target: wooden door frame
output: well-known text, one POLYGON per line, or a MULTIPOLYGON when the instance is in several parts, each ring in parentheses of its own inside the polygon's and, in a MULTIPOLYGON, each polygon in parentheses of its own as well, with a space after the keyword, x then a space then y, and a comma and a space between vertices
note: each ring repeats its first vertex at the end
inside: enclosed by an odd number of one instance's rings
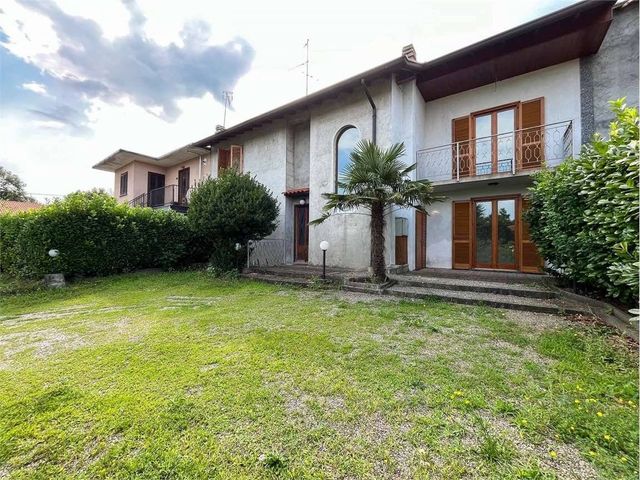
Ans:
MULTIPOLYGON (((470 176, 476 176, 476 170, 475 142, 476 138, 475 118, 480 116, 491 115, 491 175, 498 173, 498 164, 497 133, 492 133, 497 131, 497 114, 502 111, 514 109, 514 124, 513 129, 514 135, 518 130, 520 122, 520 109, 521 101, 516 101, 485 109, 473 112, 469 114, 469 132, 470 154, 470 176)), ((514 157, 513 162, 516 163, 517 146, 514 138, 514 157)))
POLYGON ((189 189, 190 179, 190 167, 186 167, 181 169, 178 172, 178 195, 177 193, 178 199, 178 203, 181 203, 182 199, 183 196, 186 203, 186 196, 189 189), (181 195, 181 175, 184 175, 185 171, 187 175, 186 188, 186 189, 183 193, 183 195, 181 195))
POLYGON ((492 196, 474 197, 470 199, 471 219, 471 234, 470 238, 471 248, 471 268, 501 270, 520 271, 521 245, 521 230, 520 226, 522 213, 521 211, 522 199, 522 194, 505 194, 492 196), (514 251, 514 263, 509 265, 501 264, 498 263, 497 238, 498 233, 497 210, 497 202, 500 200, 515 200, 515 217, 514 222, 515 226, 514 251), (490 265, 478 265, 476 254, 476 215, 475 208, 476 202, 487 202, 492 201, 492 261, 490 265))
POLYGON ((294 233, 293 250, 293 262, 302 262, 307 263, 309 255, 308 249, 309 245, 309 207, 308 198, 305 198, 305 204, 301 205, 298 203, 294 204, 293 215, 294 213, 293 226, 294 233), (307 210, 307 223, 306 228, 307 232, 306 239, 307 252, 306 259, 302 260, 297 258, 298 234, 297 221, 298 223, 298 209, 303 208, 307 210))

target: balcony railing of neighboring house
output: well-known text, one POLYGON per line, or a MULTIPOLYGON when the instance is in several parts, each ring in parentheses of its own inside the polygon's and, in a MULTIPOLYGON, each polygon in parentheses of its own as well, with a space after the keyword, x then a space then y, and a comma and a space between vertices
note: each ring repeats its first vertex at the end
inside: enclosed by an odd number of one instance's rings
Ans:
POLYGON ((157 188, 137 196, 130 201, 129 200, 129 205, 136 207, 169 208, 186 209, 187 205, 187 192, 183 193, 179 190, 177 185, 168 185, 163 187, 157 188))
POLYGON ((471 178, 495 175, 516 175, 556 166, 573 153, 573 133, 571 120, 544 125, 458 142, 421 150, 416 153, 417 171, 417 179, 427 179, 433 182, 456 182, 471 178))

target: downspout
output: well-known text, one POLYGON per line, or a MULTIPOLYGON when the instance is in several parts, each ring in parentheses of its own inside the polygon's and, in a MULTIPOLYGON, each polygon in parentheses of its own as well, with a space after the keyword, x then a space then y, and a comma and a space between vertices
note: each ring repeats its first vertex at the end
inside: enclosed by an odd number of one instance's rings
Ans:
POLYGON ((369 90, 366 84, 365 79, 361 79, 361 84, 363 88, 365 94, 371 106, 372 110, 372 140, 373 144, 376 144, 377 120, 377 109, 369 90))

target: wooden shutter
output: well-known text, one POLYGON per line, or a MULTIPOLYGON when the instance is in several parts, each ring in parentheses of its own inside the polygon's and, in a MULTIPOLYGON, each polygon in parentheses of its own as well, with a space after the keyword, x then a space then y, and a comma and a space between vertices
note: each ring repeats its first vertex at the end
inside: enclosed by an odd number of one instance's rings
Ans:
POLYGON ((453 203, 453 268, 458 269, 471 269, 471 264, 471 201, 457 201, 453 203))
POLYGON ((415 269, 418 270, 426 268, 426 225, 427 215, 423 212, 416 210, 415 236, 415 269))
POLYGON ((453 143, 452 150, 452 175, 454 179, 471 175, 472 169, 470 158, 470 117, 466 116, 452 120, 452 139, 453 143))
POLYGON ((230 151, 227 149, 219 149, 218 154, 218 175, 220 175, 222 171, 222 170, 226 169, 230 167, 230 151))
POLYGON ((231 145, 230 149, 231 155, 230 153, 231 159, 231 167, 235 169, 238 173, 243 171, 243 150, 242 146, 236 145, 231 145))
POLYGON ((520 112, 519 124, 520 128, 519 141, 518 169, 523 170, 540 167, 544 160, 544 130, 542 126, 544 123, 544 98, 542 97, 520 103, 520 112))
POLYGON ((533 273, 540 273, 543 266, 543 261, 538 252, 537 248, 531 239, 530 236, 528 223, 524 220, 524 215, 529 205, 529 201, 525 198, 521 198, 520 205, 520 236, 521 240, 520 255, 520 269, 522 272, 533 273))

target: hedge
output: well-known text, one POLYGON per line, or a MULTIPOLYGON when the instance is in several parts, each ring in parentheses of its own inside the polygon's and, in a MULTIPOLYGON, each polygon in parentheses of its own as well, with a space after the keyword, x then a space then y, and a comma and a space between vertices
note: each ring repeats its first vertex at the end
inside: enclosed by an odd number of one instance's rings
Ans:
POLYGON ((531 207, 527 213, 531 234, 541 253, 556 272, 589 290, 595 290, 625 302, 636 302, 638 298, 639 209, 638 176, 639 171, 638 146, 639 119, 637 108, 627 108, 622 99, 611 103, 617 119, 611 125, 608 140, 596 135, 590 144, 584 145, 579 156, 564 162, 558 168, 536 174, 531 192, 531 207))
POLYGON ((23 277, 34 277, 49 273, 59 272, 69 276, 78 275, 100 276, 152 267, 170 268, 188 260, 191 231, 186 217, 173 211, 155 210, 148 208, 135 208, 119 203, 105 192, 77 192, 39 210, 0 216, 0 270, 11 275, 23 277), (59 249, 59 256, 53 260, 48 254, 49 249, 59 249))

